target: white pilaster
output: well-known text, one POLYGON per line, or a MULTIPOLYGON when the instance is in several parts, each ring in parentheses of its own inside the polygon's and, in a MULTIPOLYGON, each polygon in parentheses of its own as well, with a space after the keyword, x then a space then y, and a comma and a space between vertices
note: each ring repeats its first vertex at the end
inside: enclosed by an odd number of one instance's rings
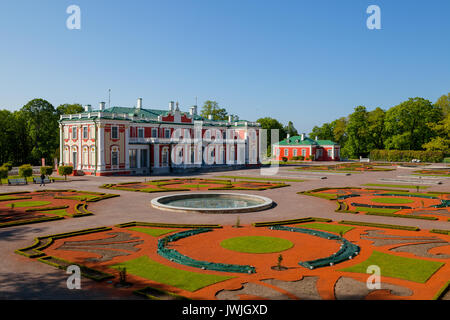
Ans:
POLYGON ((63 164, 63 159, 64 141, 64 127, 61 123, 59 126, 60 130, 60 153, 59 166, 62 166, 63 164))
POLYGON ((154 151, 154 161, 153 165, 156 169, 157 168, 160 166, 159 157, 159 144, 155 144, 153 145, 154 151))
POLYGON ((102 124, 99 124, 98 129, 98 139, 97 158, 97 170, 100 171, 104 171, 105 169, 105 159, 104 140, 104 128, 102 124))
POLYGON ((125 168, 128 169, 130 168, 129 157, 129 136, 130 128, 126 126, 125 129, 125 168))

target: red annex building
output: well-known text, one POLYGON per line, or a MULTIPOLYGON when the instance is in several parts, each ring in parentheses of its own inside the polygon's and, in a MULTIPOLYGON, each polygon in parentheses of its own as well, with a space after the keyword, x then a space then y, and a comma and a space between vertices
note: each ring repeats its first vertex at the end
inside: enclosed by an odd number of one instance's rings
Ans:
POLYGON ((273 145, 273 152, 275 159, 282 161, 284 157, 288 160, 305 160, 328 161, 340 161, 340 146, 336 143, 330 140, 319 140, 316 138, 315 140, 308 138, 304 133, 299 136, 287 137, 286 139, 274 144, 273 145))

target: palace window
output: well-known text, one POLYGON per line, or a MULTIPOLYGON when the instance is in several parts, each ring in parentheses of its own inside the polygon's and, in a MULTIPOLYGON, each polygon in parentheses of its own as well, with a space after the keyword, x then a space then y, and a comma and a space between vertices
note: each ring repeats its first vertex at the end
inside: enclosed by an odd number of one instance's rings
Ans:
POLYGON ((302 156, 305 157, 306 157, 306 149, 302 149, 302 156))
POLYGON ((284 149, 284 156, 288 156, 288 149, 286 149, 288 148, 284 149))
POLYGON ((88 139, 88 128, 89 127, 85 126, 83 128, 83 139, 88 139))
POLYGON ((118 139, 119 137, 118 127, 116 126, 112 126, 111 129, 111 139, 118 139))
POLYGON ((298 149, 294 149, 293 152, 293 156, 297 156, 298 149))
POLYGON ((77 128, 76 126, 72 126, 72 139, 76 140, 77 138, 77 128))
POLYGON ((111 156, 111 165, 114 166, 118 166, 119 164, 119 155, 118 151, 112 151, 111 156))
POLYGON ((138 138, 144 138, 144 128, 138 128, 138 138))
POLYGON ((170 129, 164 129, 164 138, 169 139, 170 137, 170 129))
POLYGON ((156 128, 152 128, 151 131, 151 137, 153 138, 157 138, 158 136, 158 129, 156 128))

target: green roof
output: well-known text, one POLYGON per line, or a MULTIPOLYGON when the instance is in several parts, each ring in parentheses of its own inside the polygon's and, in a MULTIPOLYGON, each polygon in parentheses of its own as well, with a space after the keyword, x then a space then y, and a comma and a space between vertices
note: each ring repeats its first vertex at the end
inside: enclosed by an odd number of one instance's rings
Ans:
POLYGON ((303 140, 301 136, 293 136, 291 137, 283 140, 275 144, 282 145, 316 145, 320 146, 325 145, 335 145, 336 143, 330 140, 314 140, 310 138, 305 136, 303 140))

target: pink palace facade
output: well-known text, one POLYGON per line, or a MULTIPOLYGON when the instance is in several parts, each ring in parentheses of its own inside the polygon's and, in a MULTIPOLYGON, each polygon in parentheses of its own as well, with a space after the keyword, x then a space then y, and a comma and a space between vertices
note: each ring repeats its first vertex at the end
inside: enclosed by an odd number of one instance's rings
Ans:
POLYGON ((142 98, 138 98, 136 107, 117 107, 105 108, 105 103, 101 102, 97 110, 92 110, 91 105, 86 105, 83 113, 62 115, 60 119, 60 158, 59 165, 70 165, 74 167, 74 174, 98 175, 159 174, 211 168, 237 168, 249 166, 260 166, 259 149, 260 123, 239 120, 236 116, 229 116, 227 121, 216 121, 211 118, 205 119, 197 114, 197 106, 190 107, 189 112, 181 112, 177 103, 170 102, 167 110, 142 108, 142 98))

